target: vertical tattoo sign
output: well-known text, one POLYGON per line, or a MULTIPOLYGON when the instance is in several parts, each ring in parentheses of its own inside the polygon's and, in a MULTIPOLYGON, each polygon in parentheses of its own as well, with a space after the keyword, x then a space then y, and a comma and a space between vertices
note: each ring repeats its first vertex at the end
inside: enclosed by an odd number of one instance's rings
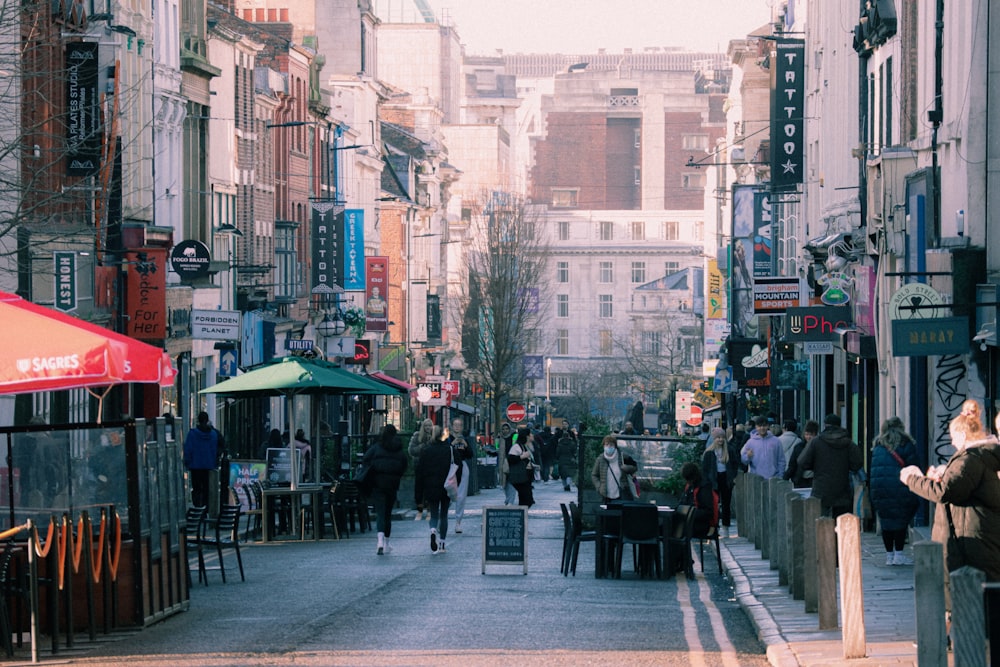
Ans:
POLYGON ((343 207, 327 202, 313 202, 312 207, 311 223, 312 241, 311 258, 312 262, 311 281, 312 290, 328 288, 332 290, 335 285, 342 287, 342 263, 340 254, 343 218, 343 207))
POLYGON ((771 182, 772 190, 790 189, 803 183, 804 153, 804 51, 805 47, 804 40, 788 39, 776 39, 775 44, 775 55, 771 86, 772 102, 772 114, 770 138, 771 148, 771 182))

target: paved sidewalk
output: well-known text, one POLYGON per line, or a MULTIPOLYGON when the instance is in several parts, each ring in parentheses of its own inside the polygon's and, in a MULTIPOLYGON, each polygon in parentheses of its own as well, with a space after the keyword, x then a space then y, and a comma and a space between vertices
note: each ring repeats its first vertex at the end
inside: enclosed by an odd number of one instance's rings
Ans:
POLYGON ((793 599, 786 586, 778 585, 778 574, 747 539, 736 537, 721 540, 723 562, 733 581, 737 598, 757 629, 759 638, 767 645, 767 657, 775 667, 810 667, 854 665, 918 665, 916 661, 913 566, 885 566, 885 554, 880 535, 862 533, 862 570, 867 658, 844 660, 841 629, 820 631, 818 613, 805 613, 804 601, 793 599))

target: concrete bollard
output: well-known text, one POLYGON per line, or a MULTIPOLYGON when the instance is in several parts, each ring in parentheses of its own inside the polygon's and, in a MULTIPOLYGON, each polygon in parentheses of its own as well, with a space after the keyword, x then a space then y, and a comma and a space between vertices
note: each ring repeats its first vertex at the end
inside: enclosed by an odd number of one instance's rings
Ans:
POLYGON ((761 478, 761 494, 760 498, 761 516, 760 548, 761 552, 761 558, 768 561, 771 557, 771 538, 773 522, 773 514, 771 510, 770 483, 770 479, 761 478))
MULTIPOLYGON (((816 523, 817 564, 818 580, 818 596, 819 630, 837 629, 838 625, 838 618, 836 560, 837 549, 835 524, 833 519, 828 517, 821 517, 816 523)), ((809 611, 807 599, 807 612, 809 611)))
POLYGON ((787 505, 786 496, 793 486, 788 480, 771 480, 774 516, 772 535, 772 569, 777 569, 779 574, 779 585, 787 585, 788 579, 786 516, 787 505))
POLYGON ((942 543, 930 541, 920 541, 913 544, 914 562, 914 579, 917 649, 917 664, 923 667, 946 667, 948 663, 945 606, 944 575, 945 569, 942 543))
POLYGON ((842 514, 837 518, 836 525, 840 578, 840 594, 842 610, 843 659, 858 659, 866 656, 866 635, 864 619, 864 597, 863 593, 860 519, 852 514, 842 514))
POLYGON ((818 596, 819 592, 817 547, 816 536, 816 522, 822 516, 822 502, 817 498, 810 497, 804 500, 802 523, 802 532, 804 545, 803 554, 803 573, 804 581, 802 598, 805 602, 805 612, 814 614, 818 609, 818 596))
POLYGON ((804 600, 804 557, 805 549, 804 540, 803 518, 805 502, 800 496, 792 499, 791 503, 792 541, 793 548, 792 557, 794 562, 792 571, 791 592, 794 600, 804 600))
POLYGON ((983 587, 985 581, 985 573, 975 568, 965 566, 950 573, 951 601, 952 599, 951 633, 953 642, 954 664, 964 667, 986 667, 986 656, 985 619, 983 587))
POLYGON ((742 473, 738 473, 734 482, 732 497, 732 517, 735 521, 738 535, 742 537, 745 529, 745 516, 743 498, 746 482, 746 475, 742 473))

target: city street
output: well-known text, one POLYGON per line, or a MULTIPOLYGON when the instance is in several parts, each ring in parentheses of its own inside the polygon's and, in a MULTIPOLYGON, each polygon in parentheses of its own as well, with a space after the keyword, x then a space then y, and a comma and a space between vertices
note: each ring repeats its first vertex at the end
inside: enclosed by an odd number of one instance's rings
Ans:
POLYGON ((713 555, 696 579, 644 580, 627 571, 620 580, 593 578, 593 543, 582 545, 577 576, 564 577, 558 572, 563 530, 557 503, 576 498, 556 483, 535 486, 538 503, 529 515, 528 574, 520 566, 488 564, 485 576, 481 574, 480 507, 502 503, 502 491, 490 488, 469 499, 462 535, 449 535, 446 554, 431 555, 427 523, 414 522, 412 510, 394 524, 391 555, 376 556, 374 533, 318 543, 249 544, 243 551, 248 581, 240 582, 232 554, 227 584, 222 584, 218 571, 209 571, 210 586, 194 584, 190 610, 139 632, 130 632, 98 645, 83 643, 79 653, 70 653, 72 664, 129 665, 542 665, 626 664, 631 665, 767 665, 753 628, 735 601, 727 576, 718 574, 713 555))

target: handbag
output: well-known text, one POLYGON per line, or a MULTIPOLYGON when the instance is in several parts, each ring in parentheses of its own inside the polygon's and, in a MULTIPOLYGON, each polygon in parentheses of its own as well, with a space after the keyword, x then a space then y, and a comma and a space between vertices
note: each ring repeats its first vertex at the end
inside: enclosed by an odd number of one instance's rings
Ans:
POLYGON ((451 461, 448 474, 443 485, 451 501, 455 501, 457 499, 458 491, 458 481, 457 479, 458 467, 454 460, 454 456, 452 451, 451 456, 451 461))
POLYGON ((356 471, 354 477, 354 481, 362 493, 365 494, 369 493, 372 489, 374 485, 374 474, 369 464, 360 463, 356 471))

